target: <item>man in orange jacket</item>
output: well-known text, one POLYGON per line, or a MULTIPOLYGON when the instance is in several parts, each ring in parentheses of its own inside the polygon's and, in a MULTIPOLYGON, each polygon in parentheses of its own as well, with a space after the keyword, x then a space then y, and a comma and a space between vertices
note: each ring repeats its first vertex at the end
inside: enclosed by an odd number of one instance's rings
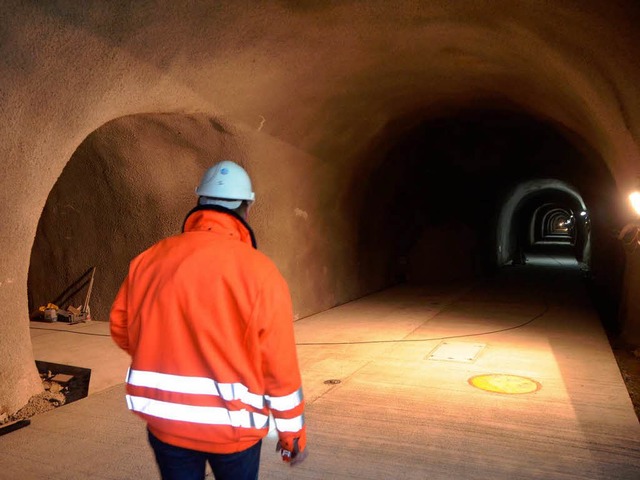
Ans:
POLYGON ((139 255, 131 262, 128 274, 117 295, 110 316, 112 338, 132 359, 126 382, 128 407, 147 422, 149 439, 163 479, 203 479, 207 460, 217 480, 257 479, 262 438, 269 432, 269 414, 273 416, 279 439, 277 450, 291 466, 306 458, 306 428, 304 422, 304 403, 294 338, 292 305, 287 284, 272 261, 257 250, 253 233, 246 221, 248 208, 255 198, 249 177, 243 168, 233 162, 223 160, 206 172, 196 192, 199 197, 198 205, 187 214, 181 234, 162 240, 139 255))

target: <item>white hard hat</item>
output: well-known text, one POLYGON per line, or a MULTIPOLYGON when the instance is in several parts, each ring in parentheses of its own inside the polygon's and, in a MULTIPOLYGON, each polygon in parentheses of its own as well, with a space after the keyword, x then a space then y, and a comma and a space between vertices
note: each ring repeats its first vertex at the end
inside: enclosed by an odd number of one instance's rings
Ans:
POLYGON ((235 209, 239 207, 243 201, 253 202, 255 199, 255 195, 252 189, 251 181, 246 171, 239 165, 231 161, 226 160, 220 162, 207 170, 195 191, 198 196, 203 197, 209 197, 206 199, 201 199, 201 203, 220 205, 230 209, 235 209))

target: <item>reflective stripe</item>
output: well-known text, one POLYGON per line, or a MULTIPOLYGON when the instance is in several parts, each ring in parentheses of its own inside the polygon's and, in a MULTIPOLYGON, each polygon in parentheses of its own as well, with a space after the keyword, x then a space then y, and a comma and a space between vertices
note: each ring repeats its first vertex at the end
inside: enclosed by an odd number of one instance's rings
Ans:
POLYGON ((226 425, 244 428, 268 428, 269 416, 245 410, 235 411, 219 407, 193 406, 155 400, 137 396, 126 395, 127 403, 130 410, 169 420, 175 420, 201 424, 220 425, 226 425))
POLYGON ((304 424, 304 415, 300 415, 291 419, 283 419, 275 418, 276 427, 278 431, 283 432, 297 432, 303 428, 304 424))
POLYGON ((239 400, 246 404, 254 407, 260 409, 264 408, 264 397, 253 393, 249 392, 247 387, 240 383, 219 383, 210 378, 203 377, 183 376, 146 371, 135 370, 129 369, 127 377, 127 383, 136 386, 146 387, 180 393, 218 396, 228 401, 239 400))
POLYGON ((301 404, 303 397, 302 389, 301 388, 296 391, 288 395, 284 396, 277 397, 271 396, 266 395, 265 397, 270 408, 276 410, 280 411, 284 411, 292 409, 296 407, 301 404))

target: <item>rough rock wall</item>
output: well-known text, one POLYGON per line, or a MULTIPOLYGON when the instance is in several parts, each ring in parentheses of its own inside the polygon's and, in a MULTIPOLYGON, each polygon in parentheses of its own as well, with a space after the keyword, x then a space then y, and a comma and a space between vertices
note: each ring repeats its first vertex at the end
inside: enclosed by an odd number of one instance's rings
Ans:
MULTIPOLYGON (((203 171, 220 157, 237 158, 237 148, 232 135, 222 133, 204 116, 192 117, 176 115, 141 115, 126 117, 112 121, 92 133, 76 150, 51 191, 39 222, 31 257, 28 282, 30 310, 58 298, 90 268, 96 266, 96 276, 90 304, 93 319, 107 320, 111 302, 126 273, 129 260, 159 239, 179 232, 185 213, 195 204, 194 187, 203 171)), ((86 293, 85 287, 60 306, 81 305, 86 293)))
MULTIPOLYGON (((302 316, 326 308, 337 300, 327 274, 348 276, 349 272, 334 272, 327 258, 325 223, 318 208, 316 186, 319 182, 319 161, 269 137, 223 125, 203 115, 164 114, 130 116, 111 121, 91 134, 74 153, 51 192, 39 222, 30 262, 29 279, 30 310, 58 297, 93 266, 97 267, 90 305, 93 319, 107 321, 111 303, 126 273, 129 261, 140 252, 160 239, 179 232, 186 213, 197 204, 194 189, 206 169, 221 159, 229 159, 242 163, 252 176, 257 199, 250 212, 249 223, 253 226, 260 248, 277 263, 293 288, 295 315, 302 316)), ((82 304, 86 291, 85 287, 61 306, 82 304)))
MULTIPOLYGON (((0 111, 5 121, 0 124, 0 155, 4 168, 0 198, 1 237, 0 302, 7 313, 0 320, 0 408, 15 410, 39 389, 28 336, 27 273, 37 226, 48 196, 68 160, 87 136, 110 120, 135 114, 175 112, 190 115, 197 112, 261 134, 241 148, 255 173, 272 171, 271 159, 284 152, 292 169, 278 174, 291 175, 301 192, 299 205, 284 204, 277 184, 262 193, 280 211, 289 211, 276 234, 266 236, 263 246, 281 261, 286 274, 304 268, 296 300, 305 312, 350 299, 364 290, 359 278, 379 275, 357 261, 358 237, 353 218, 343 215, 345 205, 357 212, 361 194, 376 160, 372 145, 394 143, 393 133, 379 139, 388 122, 411 115, 417 121, 436 114, 443 105, 507 99, 533 115, 551 119, 588 140, 608 166, 622 193, 632 185, 639 162, 636 140, 640 133, 638 42, 638 4, 632 0, 544 2, 501 0, 495 2, 405 1, 290 2, 198 1, 83 2, 5 0, 0 25, 0 111), (317 215, 324 237, 318 251, 312 246, 300 257, 289 255, 288 244, 303 231, 310 235, 317 215), (306 269, 304 255, 321 255, 328 270, 306 269), (306 161, 321 163, 310 176, 306 161)), ((254 224, 261 231, 270 231, 271 210, 255 210, 254 224)))

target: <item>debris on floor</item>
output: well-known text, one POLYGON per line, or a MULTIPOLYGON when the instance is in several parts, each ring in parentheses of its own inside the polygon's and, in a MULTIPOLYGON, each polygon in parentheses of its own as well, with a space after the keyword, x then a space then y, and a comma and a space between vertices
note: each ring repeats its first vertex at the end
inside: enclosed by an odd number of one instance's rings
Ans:
POLYGON ((36 361, 43 388, 40 393, 31 397, 26 405, 12 415, 0 411, 0 429, 7 427, 1 434, 7 433, 27 425, 23 423, 18 423, 34 416, 51 410, 87 396, 90 378, 91 370, 89 369, 40 361, 36 361))
POLYGON ((33 321, 42 321, 50 323, 57 322, 65 322, 71 324, 90 322, 91 318, 89 303, 93 287, 96 267, 92 267, 75 282, 65 290, 62 297, 39 307, 38 309, 31 313, 30 318, 33 321), (82 305, 76 307, 70 304, 66 309, 60 308, 58 305, 69 301, 69 295, 64 296, 71 288, 74 294, 85 285, 88 285, 86 296, 82 305))
POLYGON ((6 423, 13 422, 30 418, 36 415, 66 404, 66 395, 70 390, 63 384, 52 380, 56 376, 50 372, 44 374, 40 374, 44 391, 31 397, 28 403, 18 411, 12 415, 7 417, 6 423))
POLYGON ((632 346, 618 344, 614 342, 612 346, 614 354, 631 400, 634 406, 634 409, 639 420, 640 420, 640 348, 632 346))

